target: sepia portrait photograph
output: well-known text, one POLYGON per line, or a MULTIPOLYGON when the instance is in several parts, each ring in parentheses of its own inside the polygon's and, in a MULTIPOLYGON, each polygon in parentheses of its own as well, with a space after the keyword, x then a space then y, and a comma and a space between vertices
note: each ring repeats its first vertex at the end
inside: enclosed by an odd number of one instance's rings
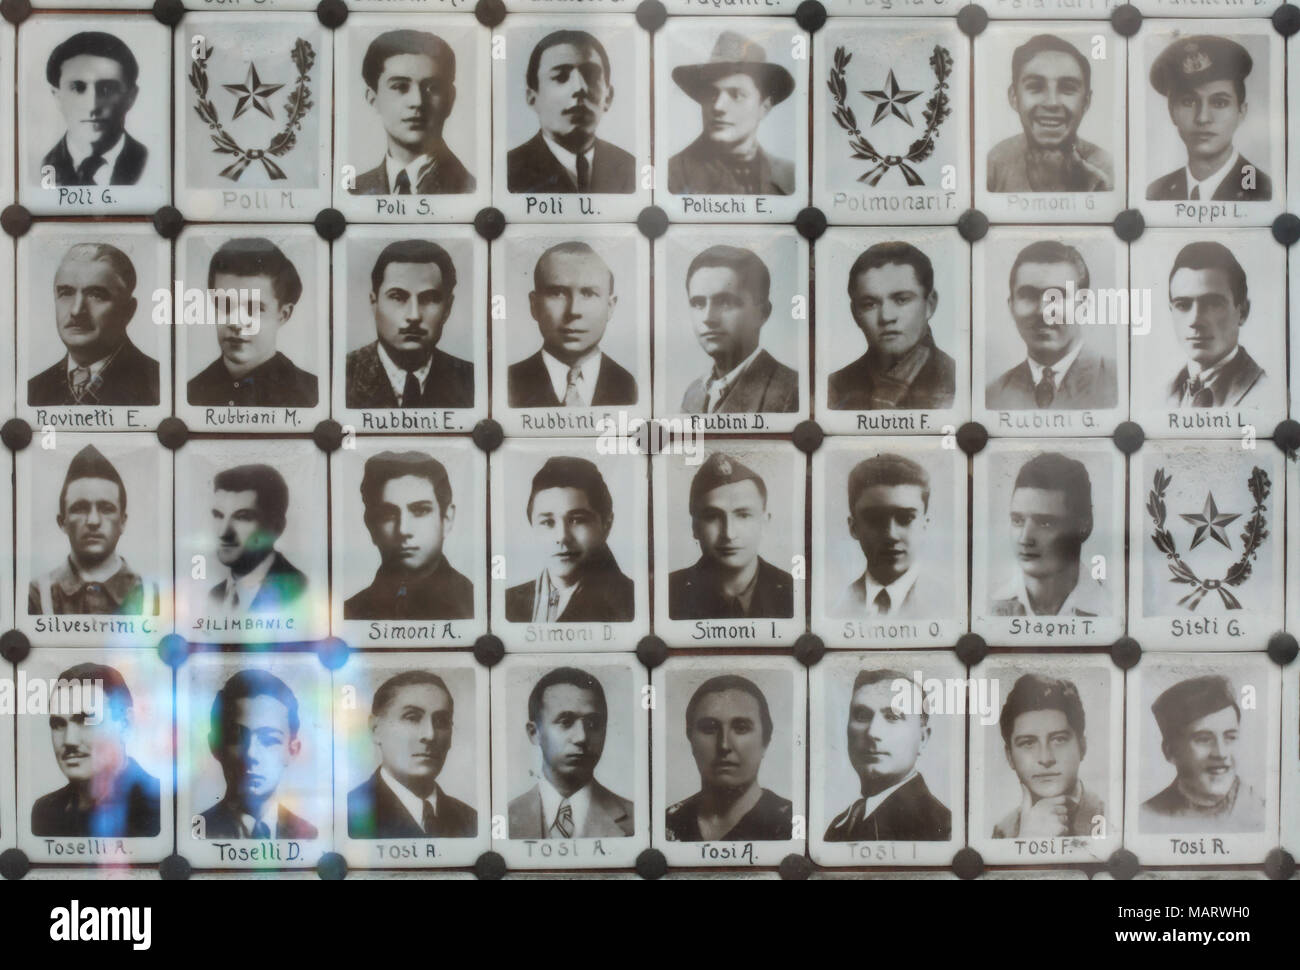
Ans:
POLYGON ((993 642, 1018 647, 1108 645, 1124 632, 1125 546, 1124 520, 1124 460, 1109 439, 1070 441, 1067 449, 1052 441, 994 441, 974 459, 972 522, 972 630, 993 642))
POLYGON ((486 456, 467 439, 367 437, 358 439, 356 448, 336 450, 331 457, 333 564, 332 630, 351 645, 369 647, 468 647, 486 627, 486 456))
POLYGON ((18 787, 21 849, 35 862, 89 864, 106 867, 158 862, 172 853, 172 672, 153 650, 103 648, 36 648, 20 665, 28 684, 28 708, 17 715, 18 787), (45 711, 35 710, 33 684, 44 703, 45 711))
POLYGON ((812 732, 809 827, 810 850, 813 861, 822 866, 880 867, 948 864, 965 841, 965 803, 966 671, 951 653, 831 653, 811 669, 810 678, 812 732))
POLYGON ((653 711, 654 789, 657 794, 653 814, 654 841, 672 866, 776 866, 789 852, 802 853, 806 841, 804 828, 806 679, 803 667, 790 657, 736 656, 724 658, 676 658, 654 669, 652 677, 656 701, 653 711), (795 831, 794 817, 800 817, 799 832, 795 831))
POLYGON ((631 655, 558 654, 542 657, 507 655, 492 674, 492 816, 506 819, 506 837, 494 837, 492 845, 511 869, 559 869, 631 866, 650 840, 649 741, 643 696, 649 685, 648 673, 631 655))
POLYGON ((487 333, 483 317, 487 301, 487 244, 468 226, 453 226, 401 231, 379 226, 354 226, 333 246, 334 348, 333 414, 362 432, 408 433, 470 430, 487 412, 487 333))
POLYGON ((489 845, 488 673, 465 654, 428 655, 415 653, 353 654, 334 676, 334 821, 337 845, 351 868, 421 868, 471 864, 489 845))

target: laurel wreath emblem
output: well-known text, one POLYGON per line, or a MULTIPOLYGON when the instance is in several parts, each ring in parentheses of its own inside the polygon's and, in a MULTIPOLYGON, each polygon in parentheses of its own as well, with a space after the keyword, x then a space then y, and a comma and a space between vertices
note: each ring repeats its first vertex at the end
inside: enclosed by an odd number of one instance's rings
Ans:
POLYGON ((301 128, 302 119, 312 106, 309 73, 315 59, 314 49, 305 39, 297 38, 291 52, 291 58, 298 72, 295 84, 285 100, 286 123, 265 148, 244 149, 227 131, 219 118, 215 105, 208 99, 209 81, 206 64, 214 50, 206 45, 202 51, 195 54, 189 77, 190 83, 197 97, 196 112, 209 127, 216 154, 234 155, 236 160, 218 174, 237 182, 246 169, 256 161, 262 164, 269 178, 279 180, 288 177, 272 157, 283 157, 296 145, 296 134, 301 128))
POLYGON ((847 93, 846 68, 853 56, 842 47, 837 47, 827 83, 835 104, 833 115, 836 121, 849 135, 849 145, 854 150, 851 157, 875 163, 872 168, 856 179, 874 187, 893 168, 898 168, 909 186, 924 185, 924 180, 913 166, 932 156, 939 127, 951 113, 950 100, 947 93, 953 66, 952 54, 945 48, 936 44, 928 61, 937 81, 922 115, 927 124, 921 136, 910 145, 905 156, 881 154, 859 130, 854 112, 846 103, 847 93))
POLYGON ((1192 585, 1192 591, 1178 601, 1178 605, 1194 611, 1206 595, 1212 592, 1218 593, 1227 609, 1236 610, 1243 606, 1229 588, 1242 585, 1250 576, 1258 548, 1268 536, 1265 503, 1271 491, 1271 480, 1263 469, 1254 467, 1247 484, 1255 505, 1240 537, 1243 544, 1243 553, 1221 579, 1202 579, 1182 560, 1172 535, 1165 527, 1167 512, 1164 498, 1173 477, 1160 468, 1155 471, 1153 486, 1148 495, 1147 510, 1156 527, 1151 537, 1157 548, 1166 555, 1174 583, 1192 585))

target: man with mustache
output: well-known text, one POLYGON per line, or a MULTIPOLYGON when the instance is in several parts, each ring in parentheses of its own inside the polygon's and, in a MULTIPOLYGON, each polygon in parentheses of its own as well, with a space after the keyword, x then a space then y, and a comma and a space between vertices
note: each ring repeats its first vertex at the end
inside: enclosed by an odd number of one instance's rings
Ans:
POLYGON ((596 137, 596 130, 612 104, 614 93, 608 56, 602 43, 589 32, 559 29, 543 37, 531 51, 526 70, 526 101, 539 117, 539 132, 507 153, 507 189, 513 193, 578 193, 589 194, 630 193, 635 191, 636 161, 630 153, 596 137))
POLYGON ((1007 93, 1009 103, 1019 116, 1023 132, 1001 141, 990 150, 987 160, 987 190, 993 192, 1100 192, 1114 189, 1113 161, 1106 151, 1078 136, 1078 129, 1091 101, 1091 68, 1089 59, 1063 38, 1040 33, 1018 47, 1012 55, 1012 81, 1007 93))
POLYGON ((450 254, 438 243, 424 239, 403 239, 390 243, 381 251, 371 271, 370 298, 377 340, 346 354, 346 405, 350 408, 466 408, 474 405, 474 364, 437 348, 454 303, 457 272, 450 254))
POLYGON ((931 793, 916 765, 931 736, 928 704, 921 685, 900 671, 889 669, 860 670, 852 687, 847 730, 848 757, 861 782, 862 796, 833 819, 824 835, 827 842, 894 841, 948 841, 951 837, 951 812, 931 793))
POLYGON ((700 777, 701 791, 667 808, 665 816, 665 829, 667 840, 689 842, 714 841, 765 841, 788 840, 792 837, 792 802, 759 785, 760 766, 772 739, 773 723, 766 699, 758 685, 740 675, 724 675, 711 678, 698 687, 685 707, 686 732, 700 777))
POLYGON ((551 623, 555 622, 632 621, 635 613, 634 581, 622 572, 607 544, 614 518, 611 494, 595 463, 575 457, 549 457, 532 481, 526 512, 529 525, 539 546, 547 552, 547 564, 536 579, 507 589, 505 597, 506 620, 513 622, 551 623))
POLYGON ((273 674, 261 669, 244 669, 233 675, 215 696, 210 715, 209 751, 221 765, 226 787, 222 800, 202 813, 205 838, 308 840, 318 838, 318 828, 290 811, 278 797, 284 772, 301 752, 299 705, 290 687, 273 674))
POLYGON ((380 756, 380 768, 348 794, 348 835, 352 838, 465 838, 477 835, 478 819, 474 809, 443 791, 437 782, 452 743, 454 701, 443 679, 429 670, 409 670, 390 677, 375 692, 369 724, 371 738, 380 756))
POLYGON ((1067 680, 1049 678, 1027 673, 1016 680, 999 717, 1005 757, 1020 781, 1020 804, 994 825, 992 838, 1089 836, 1105 829, 1105 807, 1102 799, 1085 788, 1079 778, 1080 765, 1087 752, 1084 709, 1075 684, 1067 680))
POLYGON ((67 127, 66 133, 42 159, 41 170, 52 169, 56 186, 136 185, 144 171, 148 153, 146 147, 125 131, 125 119, 138 97, 138 63, 127 45, 115 36, 98 30, 76 33, 55 47, 47 60, 45 75, 67 127))
POLYGON ((265 238, 235 238, 224 242, 209 261, 208 292, 215 305, 216 333, 221 355, 187 384, 187 401, 195 406, 315 407, 318 402, 317 377, 301 369, 276 347, 279 329, 288 323, 304 288, 297 270, 277 245, 265 238))
POLYGON ((1248 51, 1238 42, 1219 36, 1195 36, 1176 39, 1156 58, 1149 75, 1153 89, 1166 98, 1170 118, 1187 150, 1187 165, 1152 182, 1145 193, 1148 200, 1270 201, 1272 197, 1271 178, 1242 156, 1233 143, 1235 133, 1248 116, 1245 81, 1254 64, 1248 51))
POLYGON ((546 250, 535 264, 533 289, 529 295, 530 312, 541 333, 543 345, 535 354, 508 366, 508 402, 510 407, 593 407, 637 404, 638 392, 635 378, 600 349, 600 343, 618 302, 612 270, 588 243, 574 241, 557 244, 546 250))
POLYGON ((604 690, 598 679, 586 672, 569 666, 551 670, 540 678, 529 694, 526 729, 530 742, 540 750, 541 776, 537 784, 508 803, 508 832, 511 839, 564 839, 632 836, 635 831, 634 803, 608 790, 593 775, 602 755, 608 726, 608 710, 604 690))
POLYGON ((387 153, 378 166, 358 176, 350 192, 355 195, 407 195, 448 194, 474 192, 476 181, 445 143, 443 129, 456 101, 456 60, 454 50, 440 38, 428 32, 403 29, 384 32, 371 41, 364 56, 361 71, 366 87, 365 100, 378 114, 387 135, 387 153))
POLYGON ((1161 750, 1165 759, 1175 768, 1176 776, 1169 786, 1140 805, 1140 826, 1143 832, 1202 832, 1244 833, 1265 831, 1265 802, 1238 774, 1237 754, 1242 714, 1233 685, 1223 675, 1202 675, 1180 681, 1161 693, 1151 707, 1161 734, 1161 750))
POLYGON ((288 487, 278 470, 263 464, 251 464, 223 470, 215 476, 212 518, 218 542, 217 557, 231 573, 209 591, 210 609, 228 613, 261 613, 282 611, 294 607, 306 591, 308 578, 274 547, 285 528, 289 498, 288 487))
POLYGON ((135 725, 132 695, 119 670, 105 665, 84 662, 62 672, 57 679, 62 685, 52 697, 49 723, 55 759, 68 784, 35 800, 31 814, 32 835, 40 837, 144 838, 160 834, 160 785, 158 779, 148 774, 127 752, 127 744, 135 725), (96 683, 102 685, 103 710, 94 710, 86 701, 96 683))
POLYGON ((1072 281, 1076 300, 1082 302, 1090 285, 1089 269, 1078 250, 1057 240, 1041 240, 1024 247, 1016 257, 1009 275, 1009 294, 1007 304, 1026 349, 1026 358, 986 386, 986 407, 992 409, 1078 410, 1115 407, 1118 399, 1118 385, 1114 362, 1089 346, 1083 326, 1058 319, 1047 320, 1046 307, 1063 307, 1067 282, 1072 281))
POLYGON ((138 276, 128 255, 108 243, 78 243, 67 249, 53 278, 56 330, 67 352, 60 360, 28 381, 28 405, 36 406, 105 405, 157 405, 160 400, 160 363, 139 350, 125 333, 138 308, 134 293, 138 276))

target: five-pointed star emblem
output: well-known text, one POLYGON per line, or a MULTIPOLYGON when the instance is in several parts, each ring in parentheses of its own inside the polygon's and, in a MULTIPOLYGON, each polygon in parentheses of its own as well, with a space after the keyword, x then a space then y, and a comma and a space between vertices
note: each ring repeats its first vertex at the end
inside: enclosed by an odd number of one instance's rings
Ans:
POLYGON ((1207 493, 1206 501, 1201 514, 1179 514, 1185 521, 1197 526, 1191 544, 1192 549, 1196 548, 1208 535, 1226 548, 1231 548, 1229 540, 1223 527, 1240 517, 1240 514, 1220 514, 1215 503, 1212 493, 1207 493))
POLYGON ((225 89, 239 97, 232 118, 237 119, 245 112, 250 104, 269 118, 274 118, 272 111, 267 99, 285 85, 281 84, 265 84, 261 82, 254 64, 250 63, 248 74, 243 84, 222 84, 225 89))
POLYGON ((871 123, 873 127, 887 115, 891 113, 910 126, 914 126, 905 105, 920 95, 921 91, 900 90, 893 71, 890 69, 883 89, 860 92, 876 103, 875 114, 871 123))

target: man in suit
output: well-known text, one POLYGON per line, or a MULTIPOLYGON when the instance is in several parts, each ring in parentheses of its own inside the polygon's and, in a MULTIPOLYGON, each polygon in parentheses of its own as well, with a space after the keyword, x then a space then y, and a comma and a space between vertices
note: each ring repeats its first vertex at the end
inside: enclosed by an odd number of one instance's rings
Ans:
POLYGON ((1105 805, 1100 797, 1086 789, 1079 777, 1081 762, 1086 757, 1085 713, 1076 686, 1068 680, 1025 674, 1018 678, 1006 700, 999 718, 1006 759, 1019 780, 1019 805, 994 825, 992 838, 1090 836, 1106 831, 1105 805))
POLYGON ((67 127, 65 134, 41 160, 41 169, 52 168, 56 186, 89 186, 134 185, 139 181, 147 162, 147 148, 125 131, 126 117, 138 97, 138 63, 127 45, 115 36, 98 30, 76 33, 56 46, 47 59, 45 75, 67 127))
POLYGON ((588 32, 564 29, 545 35, 532 50, 526 69, 526 102, 538 115, 539 129, 534 136, 507 152, 507 188, 511 193, 622 194, 635 192, 636 160, 630 153, 596 137, 597 128, 611 106, 614 97, 609 58, 601 42, 588 32))
POLYGON ((1224 37, 1203 35, 1178 38, 1157 57, 1151 68, 1150 81, 1154 89, 1167 99, 1169 116, 1187 150, 1187 165, 1152 182, 1145 193, 1148 200, 1268 201, 1272 199, 1271 178, 1242 156, 1232 142, 1247 113, 1245 79, 1254 67, 1251 56, 1241 44, 1224 37))
POLYGON ((693 535, 699 545, 701 556, 694 564, 669 574, 669 616, 674 620, 741 618, 790 618, 794 616, 793 576, 763 559, 758 553, 772 514, 767 509, 767 488, 762 478, 738 459, 720 452, 710 453, 695 474, 690 487, 689 504, 693 535))
POLYGON ((221 766, 226 786, 222 800, 202 813, 205 838, 270 839, 310 840, 319 837, 317 828, 288 809, 278 795, 284 772, 301 753, 299 704, 291 689, 279 678, 264 669, 244 669, 233 675, 215 696, 210 715, 209 750, 221 766))
POLYGON ((370 300, 378 339, 347 354, 345 369, 347 408, 464 408, 474 406, 474 364, 437 348, 454 302, 457 272, 450 254, 436 242, 424 239, 402 239, 384 247, 372 268, 370 300))
POLYGON ((208 601, 212 609, 228 613, 264 613, 295 609, 307 586, 307 577, 274 548, 285 528, 289 496, 287 484, 275 468, 262 464, 250 464, 222 470, 215 477, 212 515, 218 543, 217 552, 219 561, 230 570, 230 575, 211 589, 208 601))
POLYGON ((952 609, 932 580, 925 577, 915 557, 918 547, 923 546, 931 520, 928 510, 930 480, 928 471, 914 460, 895 454, 883 453, 855 464, 848 477, 849 533, 859 544, 866 560, 866 570, 847 588, 834 613, 836 617, 891 617, 924 618, 944 615, 952 609))
POLYGON ((665 830, 668 841, 698 842, 707 841, 780 841, 792 838, 792 802, 759 785, 758 776, 773 734, 773 723, 766 698, 755 682, 736 674, 712 677, 697 688, 687 705, 685 715, 687 737, 700 778, 700 791, 666 809, 665 830))
POLYGON ((683 413, 746 412, 793 412, 799 408, 798 374, 776 360, 760 346, 760 332, 772 313, 769 269, 752 250, 717 244, 697 254, 688 266, 685 285, 697 340, 712 364, 709 373, 695 380, 685 392, 682 403, 683 413))
POLYGON ((131 260, 123 251, 106 243, 77 243, 65 253, 54 276, 55 319, 58 335, 66 351, 61 359, 28 381, 28 404, 34 406, 97 405, 158 405, 160 400, 160 364, 139 350, 125 333, 139 305, 133 294, 138 279, 131 260))
POLYGON ((824 836, 826 842, 893 841, 947 841, 952 837, 951 812, 930 791, 916 765, 931 736, 929 701, 920 684, 900 671, 889 669, 860 670, 853 683, 847 727, 847 748, 849 759, 860 780, 862 796, 832 820, 824 836), (897 703, 905 695, 908 704, 897 703))
POLYGON ((1176 332, 1189 358, 1167 387, 1165 404, 1172 408, 1234 407, 1257 400, 1268 383, 1265 372, 1239 343, 1240 334, 1250 310, 1246 273, 1231 251, 1220 242, 1200 241, 1185 245, 1177 255, 1168 282, 1171 313, 1176 332))
POLYGON ((925 253, 905 241, 875 243, 857 257, 848 274, 849 311, 868 342, 867 351, 856 360, 830 375, 828 382, 828 407, 837 410, 889 410, 951 408, 956 388, 956 362, 936 345, 929 323, 938 304, 933 267, 925 253))
POLYGON ((304 288, 297 270, 277 245, 265 238, 235 238, 223 243, 210 260, 207 286, 215 307, 215 331, 221 355, 187 384, 187 402, 195 406, 315 407, 318 402, 317 377, 301 369, 276 347, 279 330, 288 323, 304 288))
POLYGON ((635 377, 600 350, 600 343, 618 302, 612 271, 589 244, 575 241, 556 244, 545 251, 534 266, 534 287, 529 296, 530 315, 537 322, 543 345, 536 353, 508 367, 508 401, 510 407, 593 407, 637 404, 638 392, 635 377))
POLYGON ((28 615, 78 614, 158 616, 160 600, 158 583, 148 582, 133 571, 116 549, 127 523, 127 496, 124 484, 114 465, 93 445, 86 445, 71 458, 59 496, 58 528, 68 537, 69 554, 58 566, 29 583, 28 615))
POLYGON ((359 175, 350 191, 355 195, 418 195, 474 192, 477 182, 446 144, 442 131, 456 101, 456 62, 454 50, 442 39, 425 31, 403 29, 383 32, 370 43, 363 58, 361 72, 366 86, 365 99, 381 119, 387 138, 387 153, 376 167, 359 175))
POLYGON ((142 838, 160 834, 160 785, 158 779, 148 774, 126 750, 135 723, 132 695, 119 670, 105 665, 83 662, 59 674, 59 689, 52 695, 49 720, 54 756, 68 785, 35 799, 31 815, 32 834, 39 837, 142 838), (102 709, 96 709, 94 696, 102 685, 102 709))
POLYGON ((1142 833, 1261 833, 1265 826, 1265 804, 1263 798, 1240 775, 1236 756, 1243 714, 1233 684, 1223 675, 1201 675, 1177 682, 1158 696, 1151 708, 1161 734, 1161 750, 1165 759, 1175 768, 1176 776, 1169 786, 1140 805, 1139 826, 1142 833))
POLYGON ((345 620, 404 619, 466 619, 474 617, 473 584, 449 564, 443 552, 446 537, 453 525, 455 513, 451 487, 444 465, 426 453, 385 451, 366 459, 360 489, 366 526, 382 560, 371 585, 344 601, 345 620))
POLYGON ((556 622, 632 621, 635 613, 634 581, 622 572, 607 544, 614 518, 611 494, 597 467, 589 460, 573 457, 551 457, 533 477, 526 513, 535 541, 547 554, 546 564, 537 578, 507 589, 505 599, 506 620, 513 622, 551 623, 556 622))
POLYGON ((758 127, 771 110, 791 95, 795 87, 794 78, 785 67, 768 61, 762 45, 728 29, 719 35, 707 63, 673 67, 672 80, 700 106, 702 132, 696 140, 668 160, 668 192, 675 194, 790 195, 795 191, 795 168, 791 161, 768 154, 758 142, 758 127))
POLYGON ((427 670, 407 670, 390 677, 375 691, 369 723, 370 734, 381 761, 379 768, 347 795, 348 835, 352 838, 464 838, 477 836, 478 818, 475 809, 445 793, 437 783, 453 739, 454 699, 442 678, 427 670))
POLYGON ((1009 309, 1026 349, 1026 357, 986 387, 986 408, 1000 409, 1077 410, 1115 407, 1119 395, 1115 364, 1088 345, 1084 327, 1066 319, 1047 319, 1049 309, 1061 309, 1067 293, 1067 282, 1073 284, 1076 301, 1083 301, 1090 284, 1089 270, 1079 251, 1056 240, 1041 240, 1024 247, 1016 257, 1010 273, 1009 309))
POLYGON ((573 667, 559 667, 544 674, 529 693, 527 731, 530 742, 540 750, 541 776, 538 783, 508 803, 508 832, 511 839, 555 839, 625 837, 635 834, 634 803, 608 790, 593 775, 604 749, 609 714, 603 687, 593 675, 573 667))
POLYGON ((1063 37, 1039 33, 1014 50, 1011 61, 1012 81, 1007 93, 1010 106, 1018 113, 1023 133, 1001 140, 987 155, 987 189, 991 192, 1100 192, 1114 189, 1113 160, 1106 151, 1078 136, 1078 129, 1091 101, 1091 66, 1088 58, 1063 37))
POLYGON ((1111 612, 1110 593, 1082 565, 1082 546, 1092 533, 1094 521, 1091 485, 1088 470, 1082 462, 1059 453, 1048 452, 1035 455, 1021 467, 1015 479, 1010 504, 1009 521, 1016 562, 1013 574, 1006 584, 993 593, 990 611, 993 616, 1109 616, 1111 612))

